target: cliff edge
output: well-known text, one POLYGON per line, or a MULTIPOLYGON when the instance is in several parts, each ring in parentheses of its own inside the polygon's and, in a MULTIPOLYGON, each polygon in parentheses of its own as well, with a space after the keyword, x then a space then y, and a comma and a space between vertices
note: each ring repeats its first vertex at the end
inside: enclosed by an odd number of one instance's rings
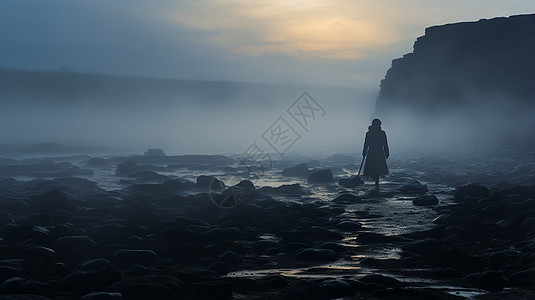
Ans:
POLYGON ((414 45, 414 51, 392 61, 392 65, 381 84, 381 88, 376 104, 376 113, 383 114, 402 108, 413 112, 434 114, 442 111, 475 105, 484 105, 490 99, 500 99, 498 101, 512 101, 518 104, 524 104, 535 101, 535 14, 479 20, 475 22, 466 22, 429 27, 425 31, 425 35, 418 38, 414 45))
POLYGON ((381 82, 381 88, 376 103, 376 113, 399 139, 400 143, 412 140, 414 146, 424 135, 426 140, 436 145, 468 144, 485 145, 489 142, 500 145, 520 142, 535 145, 535 50, 535 14, 529 14, 428 27, 425 31, 425 35, 418 38, 414 44, 413 52, 392 61, 392 65, 381 82))

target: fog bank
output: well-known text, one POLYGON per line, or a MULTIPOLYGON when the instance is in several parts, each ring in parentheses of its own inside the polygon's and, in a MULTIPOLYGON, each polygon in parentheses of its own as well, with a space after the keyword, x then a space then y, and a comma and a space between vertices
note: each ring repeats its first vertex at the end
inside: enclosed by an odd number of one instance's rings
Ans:
POLYGON ((374 100, 378 90, 321 86, 179 80, 173 80, 65 72, 41 72, 1 70, 3 92, 0 96, 3 108, 0 114, 0 134, 3 144, 21 144, 51 142, 81 145, 99 145, 122 149, 164 148, 168 153, 209 153, 242 152, 255 141, 269 152, 276 152, 262 136, 278 118, 283 118, 297 134, 298 140, 288 151, 304 152, 333 151, 353 151, 355 147, 359 148, 374 108, 374 100), (289 109, 305 91, 324 112, 306 117, 306 129, 295 119, 289 109))

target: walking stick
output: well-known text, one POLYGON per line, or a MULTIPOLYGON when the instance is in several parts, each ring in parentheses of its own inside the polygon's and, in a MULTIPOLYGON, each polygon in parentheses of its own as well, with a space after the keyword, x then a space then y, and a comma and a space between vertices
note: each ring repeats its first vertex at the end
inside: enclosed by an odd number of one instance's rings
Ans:
POLYGON ((367 155, 363 156, 362 161, 360 165, 359 171, 358 172, 357 177, 359 176, 364 162, 366 157, 366 156, 367 155))

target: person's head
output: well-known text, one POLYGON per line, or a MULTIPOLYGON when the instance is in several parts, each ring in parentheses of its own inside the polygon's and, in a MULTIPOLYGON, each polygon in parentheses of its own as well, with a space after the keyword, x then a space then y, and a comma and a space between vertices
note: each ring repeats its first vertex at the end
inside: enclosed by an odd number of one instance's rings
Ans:
POLYGON ((372 126, 373 128, 377 128, 380 129, 381 127, 382 122, 379 119, 375 118, 377 119, 373 119, 372 122, 372 126))

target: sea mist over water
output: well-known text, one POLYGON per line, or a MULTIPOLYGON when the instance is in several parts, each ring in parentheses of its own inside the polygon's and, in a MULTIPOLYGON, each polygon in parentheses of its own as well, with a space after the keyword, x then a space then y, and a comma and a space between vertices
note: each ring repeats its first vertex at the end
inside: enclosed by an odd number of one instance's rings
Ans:
POLYGON ((172 91, 155 96, 147 95, 136 97, 127 93, 135 86, 121 86, 115 95, 100 94, 90 90, 56 96, 51 102, 45 93, 38 97, 40 89, 34 92, 27 90, 29 96, 22 98, 4 98, 0 116, 2 144, 29 144, 51 142, 69 145, 105 146, 117 149, 139 151, 155 147, 164 149, 170 153, 241 153, 255 141, 269 152, 276 152, 261 136, 280 117, 284 118, 301 137, 287 153, 326 154, 342 152, 360 156, 363 139, 372 118, 377 117, 382 120, 393 154, 404 152, 428 152, 467 151, 475 149, 512 147, 533 145, 534 105, 526 104, 520 107, 517 101, 499 97, 480 96, 471 103, 459 103, 437 111, 424 110, 416 111, 407 106, 391 105, 386 112, 375 112, 375 100, 379 90, 372 87, 366 89, 296 85, 274 85, 251 84, 244 87, 235 87, 225 93, 205 82, 206 87, 215 89, 209 96, 191 93, 185 95, 172 91), (306 90, 325 111, 325 115, 306 118, 309 123, 306 129, 300 126, 287 111, 294 101, 306 90))
POLYGON ((363 89, 340 87, 220 82, 191 81, 185 82, 138 78, 122 78, 72 73, 41 73, 33 74, 29 73, 17 84, 12 84, 2 98, 3 108, 0 114, 2 144, 29 144, 51 142, 69 145, 102 146, 125 150, 143 150, 156 147, 164 149, 169 153, 241 153, 254 141, 269 152, 276 152, 261 136, 280 117, 284 118, 301 137, 287 152, 309 153, 347 151, 358 153, 373 111, 378 90, 373 88, 363 89), (301 127, 287 111, 303 92, 308 92, 325 111, 323 116, 308 117, 306 128, 301 127), (53 81, 47 85, 28 80, 27 76, 36 76, 53 81))
POLYGON ((510 17, 428 27, 424 35, 416 39, 413 52, 395 60, 378 87, 369 85, 364 88, 297 84, 162 79, 72 72, 67 69, 59 72, 28 71, 0 69, 0 100, 2 104, 0 134, 4 144, 55 142, 64 144, 103 145, 120 149, 146 149, 150 147, 164 148, 169 153, 240 153, 257 140, 266 151, 277 152, 264 137, 278 119, 285 121, 298 140, 282 152, 310 153, 346 152, 359 154, 365 132, 373 117, 381 118, 394 155, 402 151, 438 152, 500 149, 510 147, 521 149, 533 147, 535 110, 533 101, 535 93, 532 82, 535 78, 534 42, 532 38, 535 19, 533 15, 519 15, 510 17), (305 91, 316 100, 321 112, 318 116, 303 107, 307 115, 304 125, 288 111, 305 91))
POLYGON ((408 152, 413 151, 436 153, 456 151, 487 151, 516 148, 518 150, 532 150, 535 142, 533 131, 535 124, 533 117, 535 110, 533 105, 517 105, 509 106, 513 101, 497 101, 493 103, 485 99, 480 102, 486 105, 461 105, 439 112, 417 112, 407 109, 399 108, 387 113, 375 115, 385 123, 389 125, 390 129, 387 133, 391 144, 395 145, 399 150, 408 152))

